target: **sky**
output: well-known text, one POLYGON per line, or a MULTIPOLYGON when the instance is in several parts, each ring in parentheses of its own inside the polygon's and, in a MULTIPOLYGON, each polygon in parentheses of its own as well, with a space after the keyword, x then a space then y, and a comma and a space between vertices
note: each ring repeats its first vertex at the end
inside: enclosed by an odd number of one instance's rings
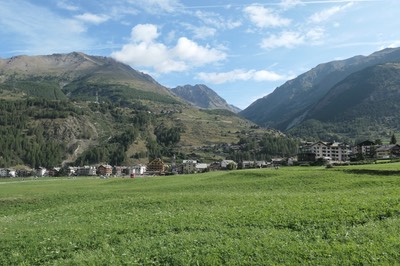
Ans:
POLYGON ((388 47, 400 47, 400 0, 270 0, 266 1, 222 0, 50 0, 0 0, 0 58, 8 58, 18 55, 46 55, 56 53, 83 52, 90 55, 109 56, 151 76, 162 85, 170 88, 186 85, 204 84, 214 90, 229 103, 243 109, 259 98, 269 94, 277 87, 318 65, 329 61, 345 59, 357 55, 367 55, 388 47))

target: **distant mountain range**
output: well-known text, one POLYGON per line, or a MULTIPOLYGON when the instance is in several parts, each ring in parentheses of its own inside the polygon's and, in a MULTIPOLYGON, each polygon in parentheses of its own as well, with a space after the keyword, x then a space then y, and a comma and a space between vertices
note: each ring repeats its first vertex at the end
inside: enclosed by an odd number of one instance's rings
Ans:
POLYGON ((368 56, 357 56, 344 60, 334 61, 318 65, 314 68, 277 88, 270 94, 256 101, 239 114, 264 127, 271 127, 303 137, 311 137, 329 139, 340 139, 385 138, 391 132, 399 131, 400 111, 400 60, 400 48, 391 48, 376 52, 368 56))
POLYGON ((237 113, 241 111, 239 108, 229 104, 213 90, 206 86, 201 84, 198 84, 193 86, 191 85, 179 86, 175 88, 171 89, 173 93, 182 99, 200 108, 209 109, 225 109, 237 113))

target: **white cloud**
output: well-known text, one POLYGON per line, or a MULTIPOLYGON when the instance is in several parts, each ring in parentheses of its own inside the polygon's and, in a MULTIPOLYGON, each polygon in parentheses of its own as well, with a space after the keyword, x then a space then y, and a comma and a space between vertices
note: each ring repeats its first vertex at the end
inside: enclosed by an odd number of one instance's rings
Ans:
POLYGON ((140 42, 149 43, 153 41, 158 38, 159 35, 158 30, 156 25, 150 24, 140 24, 132 28, 131 35, 131 40, 134 42, 140 42))
POLYGON ((282 47, 291 48, 302 44, 305 42, 305 38, 300 33, 296 32, 284 32, 279 35, 274 34, 268 37, 269 38, 264 38, 261 43, 260 46, 265 49, 270 49, 282 47))
POLYGON ((71 4, 69 4, 66 0, 62 0, 58 2, 57 5, 60 8, 71 11, 75 11, 79 10, 79 7, 75 5, 71 4))
POLYGON ((197 27, 187 23, 182 23, 182 25, 193 33, 193 38, 196 39, 205 39, 210 37, 215 36, 215 35, 217 31, 215 28, 205 26, 197 27))
POLYGON ((97 25, 107 21, 111 17, 104 15, 98 15, 90 13, 83 13, 85 14, 77 15, 74 17, 79 20, 84 22, 93 24, 97 25))
POLYGON ((178 40, 177 46, 173 50, 177 57, 187 62, 192 62, 190 63, 199 66, 204 65, 210 63, 220 61, 226 58, 226 54, 220 51, 213 48, 201 46, 194 42, 184 37, 183 37, 178 40))
POLYGON ((120 51, 113 52, 111 56, 120 61, 136 67, 149 67, 160 73, 179 72, 187 70, 193 67, 202 66, 206 64, 217 62, 226 58, 226 54, 217 49, 206 46, 202 46, 193 41, 192 41, 185 37, 181 37, 173 48, 160 43, 156 40, 159 35, 157 30, 157 26, 150 24, 141 24, 136 26, 132 29, 131 42, 123 46, 120 51))
POLYGON ((246 7, 244 10, 245 13, 249 18, 256 26, 261 28, 272 27, 276 27, 287 26, 291 23, 290 19, 283 18, 281 17, 277 14, 273 12, 273 10, 257 5, 253 5, 246 7))
POLYGON ((310 29, 306 34, 307 41, 308 40, 312 42, 320 42, 323 38, 325 34, 325 30, 323 28, 317 27, 318 28, 310 29))
POLYGON ((341 6, 335 6, 321 11, 313 14, 309 19, 310 22, 315 23, 320 23, 324 21, 328 20, 333 16, 353 6, 353 2, 351 2, 341 6))
MULTIPOLYGON (((398 40, 393 42, 386 47, 390 48, 396 48, 400 47, 400 40, 398 40)), ((385 46, 384 48, 386 48, 385 46)))
POLYGON ((296 6, 301 4, 303 3, 299 0, 282 0, 280 4, 284 9, 288 9, 296 6))
POLYGON ((238 69, 227 72, 215 73, 217 72, 209 73, 202 72, 197 75, 198 79, 215 84, 221 84, 229 82, 242 81, 247 81, 251 80, 259 82, 266 81, 274 81, 285 80, 286 77, 270 71, 264 70, 251 70, 238 69))
POLYGON ((201 20, 201 21, 207 25, 214 27, 218 29, 227 29, 231 30, 240 27, 242 24, 242 22, 238 20, 228 19, 226 19, 219 14, 211 12, 205 12, 198 10, 194 13, 194 16, 201 20))

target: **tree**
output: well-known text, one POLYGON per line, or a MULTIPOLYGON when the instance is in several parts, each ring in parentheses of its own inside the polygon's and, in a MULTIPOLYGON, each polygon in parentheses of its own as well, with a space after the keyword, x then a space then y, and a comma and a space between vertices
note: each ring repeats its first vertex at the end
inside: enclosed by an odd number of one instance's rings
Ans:
POLYGON ((397 142, 396 138, 394 134, 392 134, 390 142, 390 144, 396 144, 397 142))

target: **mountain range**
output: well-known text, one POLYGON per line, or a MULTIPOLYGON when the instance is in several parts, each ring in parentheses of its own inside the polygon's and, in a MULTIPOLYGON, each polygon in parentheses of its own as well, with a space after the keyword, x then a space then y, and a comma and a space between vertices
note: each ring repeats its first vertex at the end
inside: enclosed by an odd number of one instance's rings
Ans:
POLYGON ((197 104, 209 102, 208 108, 200 107, 179 97, 172 90, 161 85, 150 76, 108 57, 92 56, 77 52, 66 54, 58 54, 39 56, 17 56, 6 59, 0 59, 0 144, 0 167, 22 164, 34 167, 67 164, 79 165, 101 163, 120 164, 147 163, 151 158, 162 157, 169 161, 175 154, 177 159, 189 158, 210 161, 226 158, 229 152, 224 145, 237 143, 241 137, 253 134, 267 134, 276 135, 276 132, 258 129, 255 124, 235 114, 232 108, 220 97, 204 86, 196 86, 188 89, 192 95, 206 93, 197 104))
POLYGON ((368 139, 387 139, 400 130, 400 48, 391 48, 376 52, 368 56, 359 56, 321 64, 277 88, 270 94, 258 100, 242 111, 228 103, 205 85, 185 85, 170 89, 163 86, 150 76, 108 57, 92 56, 77 52, 39 56, 18 56, 0 60, 0 163, 0 167, 19 164, 27 164, 31 166, 69 164, 80 165, 98 163, 125 164, 145 162, 154 157, 172 158, 175 154, 178 159, 188 158, 209 161, 230 157, 239 159, 266 158, 278 154, 294 155, 296 141, 286 135, 309 140, 315 140, 356 142, 368 139))
POLYGON ((389 48, 374 53, 368 56, 357 56, 347 59, 323 63, 278 87, 270 94, 254 102, 239 114, 261 126, 275 128, 304 138, 309 137, 328 140, 335 139, 351 140, 366 138, 384 138, 391 133, 399 131, 398 123, 399 117, 400 83, 399 79, 400 53, 400 48, 389 48))

